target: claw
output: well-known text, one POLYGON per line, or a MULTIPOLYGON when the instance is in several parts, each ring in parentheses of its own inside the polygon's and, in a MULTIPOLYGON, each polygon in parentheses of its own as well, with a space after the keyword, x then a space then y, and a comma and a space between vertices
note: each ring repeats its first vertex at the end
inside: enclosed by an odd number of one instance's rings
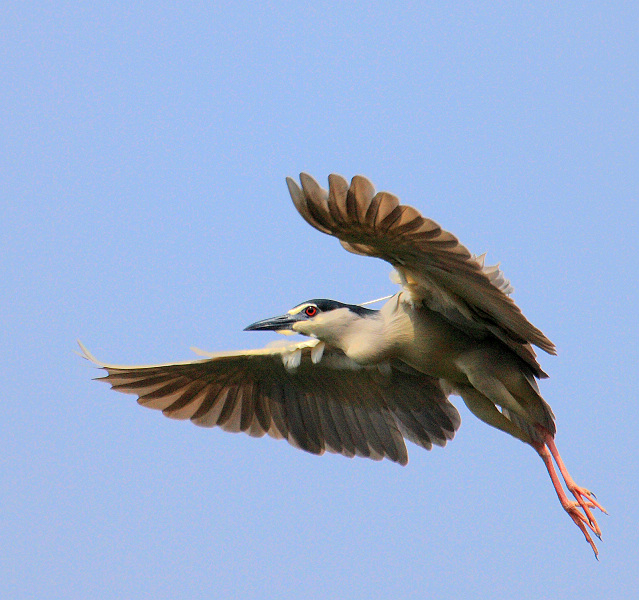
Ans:
POLYGON ((568 473, 558 452, 551 435, 547 433, 544 437, 545 443, 534 446, 545 464, 558 497, 562 506, 583 534, 598 560, 598 550, 590 534, 591 532, 601 540, 601 530, 591 510, 596 508, 607 514, 605 510, 599 503, 591 492, 585 488, 576 485, 568 473), (566 486, 575 498, 575 500, 569 500, 554 469, 553 460, 554 457, 566 484, 566 486))
POLYGON ((578 519, 581 524, 589 529, 601 539, 601 532, 595 519, 591 521, 587 514, 584 515, 579 509, 581 505, 574 501, 567 501, 565 504, 562 502, 563 507, 573 520, 578 519))
POLYGON ((576 485, 571 481, 568 486, 569 490, 574 496, 586 515, 593 531, 598 537, 601 537, 601 531, 597 522, 590 509, 592 508, 596 508, 607 514, 606 510, 596 501, 590 491, 585 488, 576 485))
POLYGON ((608 514, 604 507, 598 502, 594 493, 585 488, 575 485, 574 482, 570 482, 567 486, 569 490, 582 505, 580 498, 586 498, 586 503, 600 510, 605 514, 608 514))
POLYGON ((587 489, 577 485, 572 478, 566 468, 555 444, 553 436, 549 433, 542 430, 540 432, 544 440, 544 444, 536 448, 545 463, 558 496, 562 505, 580 529, 593 549, 597 558, 598 552, 595 545, 590 536, 588 529, 601 540, 601 530, 590 509, 599 509, 605 514, 609 514, 598 501, 595 495, 587 489), (567 488, 575 498, 576 502, 569 501, 564 492, 552 464, 551 455, 556 462, 567 488), (584 512, 579 511, 578 506, 584 512))
POLYGON ((598 556, 599 554, 598 550, 588 531, 587 527, 590 528, 601 540, 601 537, 594 529, 592 525, 588 522, 586 517, 577 509, 578 503, 571 503, 569 507, 564 507, 575 524, 579 527, 593 551, 596 559, 599 560, 598 556))

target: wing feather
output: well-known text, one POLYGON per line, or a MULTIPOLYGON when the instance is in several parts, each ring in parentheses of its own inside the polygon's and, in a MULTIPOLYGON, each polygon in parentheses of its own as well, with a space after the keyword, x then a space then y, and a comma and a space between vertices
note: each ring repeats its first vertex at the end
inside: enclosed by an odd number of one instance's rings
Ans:
POLYGON ((264 433, 268 432, 271 428, 273 418, 270 409, 270 405, 264 395, 264 383, 260 381, 257 381, 255 391, 255 417, 259 426, 264 433))
POLYGON ((286 411, 286 406, 284 402, 283 389, 281 382, 274 380, 267 380, 265 383, 270 386, 269 395, 265 396, 265 401, 270 409, 272 420, 272 424, 268 431, 269 435, 280 438, 289 439, 288 419, 286 411), (277 431, 277 435, 272 434, 277 431))
POLYGON ((354 457, 356 453, 356 448, 349 430, 349 425, 345 415, 342 402, 338 399, 333 397, 328 397, 326 401, 333 419, 335 426, 335 433, 339 439, 338 451, 348 457, 354 457))
POLYGON ((199 407, 203 396, 202 391, 207 385, 199 380, 191 383, 187 387, 182 389, 181 395, 169 406, 163 410, 163 414, 168 417, 173 419, 180 420, 190 419, 199 407))
POLYGON ((204 427, 212 427, 216 426, 219 415, 223 408, 226 395, 226 391, 223 386, 208 385, 205 389, 205 395, 198 409, 191 418, 191 421, 197 425, 204 427))
MULTIPOLYGON (((405 465, 408 458, 403 436, 429 449, 432 441, 442 445, 453 437, 459 423, 458 414, 435 380, 398 364, 386 375, 376 368, 364 368, 352 362, 340 351, 327 346, 320 362, 312 362, 313 343, 303 342, 285 347, 214 355, 210 358, 190 362, 148 366, 117 366, 99 362, 83 348, 84 356, 106 371, 107 375, 99 379, 111 384, 115 390, 136 395, 141 405, 162 411, 165 416, 175 419, 188 419, 202 427, 218 427, 231 432, 244 432, 257 437, 267 434, 272 437, 286 439, 293 445, 311 453, 320 454, 327 451, 351 457, 356 455, 377 460, 385 458, 405 465), (285 368, 283 359, 290 352, 299 352, 302 360, 296 369, 285 368), (456 420, 447 420, 446 414, 456 415, 456 420)), ((365 188, 357 194, 370 193, 365 188)), ((352 205, 359 211, 359 204, 352 205)))
POLYGON ((544 377, 531 345, 535 345, 553 355, 556 348, 543 333, 528 321, 508 294, 513 290, 497 266, 483 266, 483 257, 476 257, 451 234, 410 206, 400 204, 398 198, 387 192, 376 193, 371 183, 363 177, 355 175, 350 185, 339 175, 329 175, 329 192, 322 189, 313 178, 306 174, 300 174, 301 189, 290 177, 287 182, 294 204, 301 216, 311 225, 322 232, 338 238, 345 249, 356 254, 381 258, 392 264, 399 273, 400 279, 412 302, 438 311, 457 326, 478 335, 493 335, 514 350, 532 369, 536 376, 544 377))

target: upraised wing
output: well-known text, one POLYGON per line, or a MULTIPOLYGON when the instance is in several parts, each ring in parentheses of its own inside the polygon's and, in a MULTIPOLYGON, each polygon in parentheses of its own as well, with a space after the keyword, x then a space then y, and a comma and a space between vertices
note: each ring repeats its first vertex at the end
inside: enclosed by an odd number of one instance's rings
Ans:
POLYGON ((102 379, 111 385, 114 390, 137 395, 141 405, 160 410, 167 416, 176 419, 189 419, 197 425, 207 427, 219 426, 229 432, 245 432, 257 438, 267 434, 275 438, 283 438, 293 445, 314 454, 322 454, 325 450, 351 457, 355 455, 380 460, 385 457, 404 465, 409 460, 403 437, 427 449, 434 444, 442 446, 453 437, 460 423, 459 413, 448 401, 437 380, 402 365, 380 369, 376 367, 361 367, 339 352, 313 340, 283 347, 211 355, 206 360, 150 366, 118 366, 99 362, 81 345, 83 356, 108 372, 102 379))
POLYGON ((539 377, 545 376, 536 360, 531 343, 551 354, 555 354, 555 346, 543 333, 528 321, 508 295, 513 289, 497 267, 483 267, 483 257, 476 258, 451 234, 410 206, 400 204, 397 197, 387 192, 376 193, 372 183, 362 176, 355 176, 350 185, 340 175, 329 175, 329 192, 320 187, 311 176, 301 173, 301 189, 293 179, 287 178, 288 187, 295 206, 302 217, 312 226, 322 232, 338 238, 345 249, 356 254, 381 258, 392 264, 412 302, 439 312, 458 327, 477 335, 493 334, 521 356, 539 377))

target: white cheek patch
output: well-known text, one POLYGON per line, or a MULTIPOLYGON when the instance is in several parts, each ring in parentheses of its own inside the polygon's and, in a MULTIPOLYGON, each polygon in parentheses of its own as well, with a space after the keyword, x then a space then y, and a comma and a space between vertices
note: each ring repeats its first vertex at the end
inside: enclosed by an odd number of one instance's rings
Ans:
POLYGON ((309 330, 309 327, 312 327, 311 323, 306 320, 303 320, 293 323, 292 328, 292 332, 307 336, 312 336, 312 334, 309 330))

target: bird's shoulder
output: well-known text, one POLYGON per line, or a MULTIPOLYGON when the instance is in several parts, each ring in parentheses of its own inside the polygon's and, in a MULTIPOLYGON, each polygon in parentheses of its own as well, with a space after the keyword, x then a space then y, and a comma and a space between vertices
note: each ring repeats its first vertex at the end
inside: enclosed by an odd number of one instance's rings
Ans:
POLYGON ((457 326, 496 336, 517 353, 537 372, 541 373, 530 344, 554 354, 554 344, 537 328, 529 322, 510 296, 512 286, 498 266, 484 266, 484 256, 476 257, 454 236, 410 206, 400 204, 397 197, 387 192, 377 192, 365 177, 355 176, 350 185, 341 176, 329 175, 329 191, 324 190, 309 175, 301 174, 301 189, 291 178, 287 180, 292 199, 300 215, 316 229, 338 238, 345 249, 356 254, 381 258, 389 262, 396 269, 398 281, 413 302, 439 312, 457 326))

